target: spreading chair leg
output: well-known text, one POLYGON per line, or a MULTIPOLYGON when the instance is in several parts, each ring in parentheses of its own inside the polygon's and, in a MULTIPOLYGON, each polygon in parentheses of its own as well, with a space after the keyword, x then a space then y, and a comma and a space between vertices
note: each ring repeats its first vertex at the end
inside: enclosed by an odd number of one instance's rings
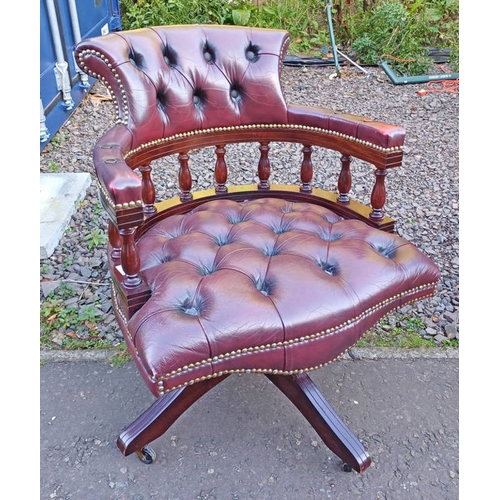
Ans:
POLYGON ((266 375, 270 381, 282 391, 307 419, 323 441, 343 462, 343 467, 347 472, 351 468, 361 473, 368 468, 371 463, 371 459, 361 443, 340 418, 323 396, 307 374, 299 374, 295 375, 266 375))
POLYGON ((126 457, 135 452, 144 463, 151 463, 154 459, 154 452, 147 445, 165 433, 180 415, 186 411, 189 407, 215 386, 224 380, 229 375, 223 375, 218 377, 199 382, 193 385, 189 385, 170 392, 159 398, 142 414, 132 423, 122 431, 117 440, 117 446, 126 457))
MULTIPOLYGON (((307 419, 323 441, 343 462, 343 469, 347 471, 353 469, 361 473, 371 464, 371 459, 361 443, 340 418, 323 396, 307 374, 298 374, 296 375, 266 375, 270 381, 282 391, 307 419)), ((195 402, 230 375, 223 375, 172 391, 159 398, 141 415, 120 434, 117 440, 117 446, 126 457, 135 452, 143 463, 152 463, 155 457, 154 450, 148 445, 166 432, 177 419, 181 415, 195 402)))

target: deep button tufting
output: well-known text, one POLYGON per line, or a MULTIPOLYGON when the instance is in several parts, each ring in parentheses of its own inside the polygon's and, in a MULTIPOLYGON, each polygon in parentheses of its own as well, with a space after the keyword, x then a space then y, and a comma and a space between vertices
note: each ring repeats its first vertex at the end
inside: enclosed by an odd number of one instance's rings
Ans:
POLYGON ((132 48, 131 48, 128 56, 130 61, 132 65, 141 70, 145 70, 145 65, 144 63, 145 59, 143 55, 137 52, 132 48))
POLYGON ((385 257, 389 259, 393 259, 395 257, 396 253, 396 249, 395 245, 391 242, 389 242, 385 245, 380 244, 372 245, 372 246, 375 250, 377 252, 385 257))
POLYGON ((231 85, 230 94, 232 99, 236 101, 237 101, 241 100, 244 94, 243 89, 243 88, 239 82, 233 82, 231 85))
POLYGON ((217 267, 214 265, 209 267, 209 266, 202 265, 198 267, 200 275, 205 276, 211 275, 212 274, 217 271, 217 267))
POLYGON ((203 303, 200 297, 198 295, 193 301, 193 297, 187 297, 178 304, 178 310, 181 312, 191 316, 202 316, 203 308, 203 303))
POLYGON ((231 214, 228 216, 228 220, 230 224, 237 224, 245 221, 245 217, 241 213, 239 214, 231 214))
POLYGON ((168 97, 167 92, 165 88, 159 88, 157 91, 157 106, 159 110, 165 113, 167 109, 168 105, 168 97))
POLYGON ((318 263, 319 267, 326 273, 332 276, 335 276, 339 274, 339 268, 338 263, 334 262, 326 262, 322 260, 321 259, 318 263))
POLYGON ((266 256, 270 257, 274 256, 279 255, 280 252, 278 248, 275 246, 271 247, 270 246, 266 247, 263 247, 261 250, 262 253, 266 256))
POLYGON ((322 229, 318 234, 319 238, 325 241, 327 241, 331 242, 340 240, 342 238, 342 234, 341 233, 329 232, 325 230, 322 229))
POLYGON ((207 100, 207 95, 206 91, 200 88, 196 88, 193 93, 193 103, 197 108, 202 109, 204 106, 207 100))
POLYGON ((228 235, 224 236, 218 236, 214 238, 214 242, 217 246, 222 247, 229 244, 233 242, 233 239, 228 235))
POLYGON ((178 62, 178 57, 176 52, 167 44, 165 44, 163 48, 163 56, 166 63, 169 67, 173 67, 177 66, 178 62))
POLYGON ((284 224, 280 224, 278 225, 273 227, 272 229, 274 233, 278 235, 281 234, 288 232, 290 229, 288 225, 284 224))
POLYGON ((255 279, 254 280, 254 284, 257 290, 264 295, 267 296, 271 295, 272 289, 272 287, 270 281, 259 277, 255 279))
POLYGON ((324 215, 323 214, 323 218, 328 222, 332 224, 333 224, 339 221, 342 218, 339 218, 339 216, 333 213, 330 214, 324 215))
POLYGON ((203 55, 205 60, 208 64, 214 64, 216 60, 215 50, 213 46, 207 41, 205 41, 202 51, 203 51, 203 55))
POLYGON ((260 47, 250 42, 248 46, 245 51, 245 56, 247 60, 251 62, 255 62, 258 60, 259 56, 260 47))

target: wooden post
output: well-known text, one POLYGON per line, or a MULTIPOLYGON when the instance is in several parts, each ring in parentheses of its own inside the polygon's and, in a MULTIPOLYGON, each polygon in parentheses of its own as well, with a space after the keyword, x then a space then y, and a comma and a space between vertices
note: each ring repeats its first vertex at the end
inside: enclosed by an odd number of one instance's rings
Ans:
POLYGON ((351 170, 350 172, 351 157, 344 155, 341 158, 341 163, 342 165, 340 175, 339 173, 338 186, 339 193, 340 195, 338 201, 339 203, 348 204, 349 202, 349 194, 351 187, 352 181, 351 170))
POLYGON ((224 145, 216 145, 216 153, 217 157, 215 169, 215 173, 216 187, 215 189, 217 193, 223 192, 227 192, 227 188, 226 184, 227 178, 227 166, 225 160, 225 155, 226 151, 224 145))
POLYGON ((268 154, 269 150, 268 142, 262 142, 259 147, 260 153, 260 157, 258 167, 258 172, 259 180, 258 189, 269 189, 270 185, 269 186, 270 168, 270 163, 268 158, 268 154))
POLYGON ((388 172, 384 169, 377 169, 375 172, 376 180, 371 196, 372 211, 370 214, 370 218, 376 220, 383 219, 383 208, 385 204, 386 199, 385 178, 388 172))
POLYGON ((138 276, 140 265, 140 259, 135 242, 134 235, 135 229, 130 228, 120 230, 120 234, 122 238, 123 242, 121 253, 121 261, 123 270, 125 274, 126 278, 123 284, 128 288, 133 288, 138 286, 141 284, 141 280, 138 276))
POLYGON ((144 204, 143 211, 146 216, 150 216, 156 212, 154 205, 156 194, 154 185, 151 179, 151 168, 150 164, 146 164, 148 165, 141 166, 140 170, 142 174, 142 195, 144 204))
POLYGON ((111 257, 114 259, 121 259, 121 250, 123 242, 119 232, 117 228, 113 222, 109 220, 108 227, 108 238, 112 248, 111 257))
POLYGON ((312 150, 311 145, 304 145, 302 150, 303 156, 301 168, 301 180, 302 184, 299 191, 306 192, 312 192, 311 182, 313 177, 313 165, 311 160, 312 150))
POLYGON ((180 166, 179 169, 179 184, 181 192, 180 197, 181 201, 190 201, 193 197, 191 192, 192 184, 192 178, 190 170, 188 165, 189 157, 188 152, 184 152, 179 154, 178 158, 180 166))

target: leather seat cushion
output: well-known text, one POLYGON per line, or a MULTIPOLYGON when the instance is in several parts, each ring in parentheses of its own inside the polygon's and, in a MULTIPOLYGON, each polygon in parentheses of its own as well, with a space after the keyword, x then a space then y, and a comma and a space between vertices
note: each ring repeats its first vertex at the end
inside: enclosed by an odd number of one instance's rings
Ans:
POLYGON ((128 334, 149 387, 157 395, 181 386, 226 373, 241 372, 280 373, 289 374, 317 368, 336 359, 385 314, 400 305, 432 294, 439 274, 435 265, 415 246, 398 236, 375 229, 360 221, 345 220, 326 208, 307 203, 293 203, 285 200, 265 198, 242 202, 221 199, 205 203, 189 213, 168 217, 155 224, 138 241, 142 275, 152 289, 152 297, 128 322, 128 334))

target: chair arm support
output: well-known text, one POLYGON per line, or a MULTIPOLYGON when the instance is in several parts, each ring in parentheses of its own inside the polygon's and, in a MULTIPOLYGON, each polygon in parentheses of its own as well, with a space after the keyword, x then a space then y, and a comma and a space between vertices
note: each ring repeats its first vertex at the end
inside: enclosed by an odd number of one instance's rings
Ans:
POLYGON ((142 202, 142 184, 140 176, 128 166, 124 158, 124 153, 128 150, 131 140, 130 131, 122 125, 117 125, 102 137, 95 146, 93 154, 94 165, 98 179, 102 204, 116 225, 120 229, 137 226, 143 221, 142 202))
POLYGON ((384 150, 401 149, 403 145, 405 137, 405 129, 401 127, 382 122, 375 121, 371 118, 355 115, 342 113, 338 114, 330 110, 321 108, 294 104, 288 105, 288 123, 291 125, 299 125, 318 128, 334 132, 353 141, 380 149, 384 150))

